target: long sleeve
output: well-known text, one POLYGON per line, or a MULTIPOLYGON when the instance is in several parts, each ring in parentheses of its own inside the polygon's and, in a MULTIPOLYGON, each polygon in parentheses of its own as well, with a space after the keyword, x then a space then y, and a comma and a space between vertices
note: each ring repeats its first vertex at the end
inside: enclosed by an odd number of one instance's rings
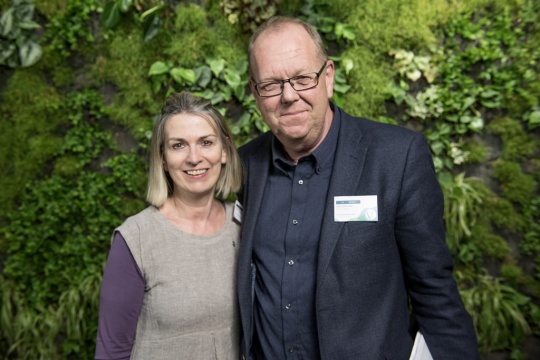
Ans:
POLYGON ((427 143, 423 140, 413 142, 410 149, 403 182, 395 231, 402 256, 403 267, 414 312, 420 328, 435 359, 478 359, 476 339, 472 322, 464 307, 452 274, 453 262, 445 242, 445 235, 443 221, 443 197, 433 169, 431 157, 427 143))
POLYGON ((143 302, 145 287, 144 279, 122 235, 118 231, 114 237, 105 268, 101 287, 98 330, 97 335, 95 360, 128 360, 134 343, 138 320, 143 302))

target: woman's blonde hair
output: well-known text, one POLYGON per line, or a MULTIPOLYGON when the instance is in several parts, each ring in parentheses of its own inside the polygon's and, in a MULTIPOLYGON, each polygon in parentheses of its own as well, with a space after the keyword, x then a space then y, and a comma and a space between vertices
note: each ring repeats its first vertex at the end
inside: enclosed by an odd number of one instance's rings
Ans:
POLYGON ((171 178, 164 169, 165 129, 165 125, 168 119, 177 114, 188 114, 200 116, 208 120, 215 129, 227 155, 227 161, 222 166, 216 186, 215 196, 225 199, 230 193, 237 192, 241 186, 242 176, 241 162, 236 149, 231 133, 224 117, 206 100, 187 92, 174 93, 166 100, 161 110, 161 114, 155 124, 151 139, 149 163, 149 173, 147 195, 147 201, 151 204, 158 207, 164 204, 167 198, 172 195, 174 187, 171 178))

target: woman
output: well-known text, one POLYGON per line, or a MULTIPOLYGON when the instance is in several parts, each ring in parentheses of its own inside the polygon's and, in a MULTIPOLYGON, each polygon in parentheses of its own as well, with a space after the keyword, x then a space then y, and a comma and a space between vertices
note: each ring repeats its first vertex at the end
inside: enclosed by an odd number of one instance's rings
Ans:
POLYGON ((233 219, 232 204, 217 200, 216 196, 223 199, 240 188, 241 180, 241 165, 229 130, 223 117, 208 102, 189 93, 178 93, 168 98, 155 125, 152 137, 147 199, 151 206, 127 220, 115 230, 101 286, 99 320, 95 359, 237 359, 239 352, 239 324, 235 284, 236 257, 239 243, 239 226, 233 219))

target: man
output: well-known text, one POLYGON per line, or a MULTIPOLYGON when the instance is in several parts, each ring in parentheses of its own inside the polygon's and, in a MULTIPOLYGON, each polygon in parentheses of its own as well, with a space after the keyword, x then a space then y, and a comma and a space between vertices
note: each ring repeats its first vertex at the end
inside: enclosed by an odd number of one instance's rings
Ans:
POLYGON ((243 207, 242 243, 239 256, 238 279, 239 299, 244 336, 241 353, 247 359, 409 359, 417 328, 424 336, 434 359, 478 359, 476 338, 470 317, 465 310, 452 275, 453 263, 445 243, 442 194, 435 175, 430 151, 423 135, 400 127, 352 117, 329 101, 333 95, 334 63, 328 59, 320 37, 314 28, 296 19, 274 17, 261 26, 253 36, 249 45, 250 85, 263 118, 271 130, 240 149, 247 174, 243 191, 238 195, 243 207), (409 303, 418 327, 412 328, 409 303))

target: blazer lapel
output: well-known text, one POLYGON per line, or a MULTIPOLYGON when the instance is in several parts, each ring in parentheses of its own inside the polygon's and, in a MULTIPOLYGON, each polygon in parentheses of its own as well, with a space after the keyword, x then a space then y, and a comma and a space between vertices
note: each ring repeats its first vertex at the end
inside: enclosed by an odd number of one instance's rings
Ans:
POLYGON ((264 193, 265 186, 267 181, 269 171, 268 170, 271 157, 270 155, 271 151, 271 136, 268 136, 269 139, 251 159, 249 163, 247 187, 249 190, 247 196, 244 200, 244 210, 246 215, 242 223, 243 229, 242 233, 243 233, 242 239, 248 239, 244 245, 251 253, 252 245, 253 247, 252 241, 264 193), (247 206, 249 206, 249 210, 245 211, 247 206))
POLYGON ((359 127, 359 122, 336 107, 336 111, 341 111, 341 125, 338 138, 338 143, 335 156, 332 174, 329 187, 319 244, 319 252, 317 272, 317 289, 319 289, 335 247, 344 225, 344 222, 334 222, 334 197, 354 195, 358 187, 366 157, 370 140, 362 132, 359 127))

